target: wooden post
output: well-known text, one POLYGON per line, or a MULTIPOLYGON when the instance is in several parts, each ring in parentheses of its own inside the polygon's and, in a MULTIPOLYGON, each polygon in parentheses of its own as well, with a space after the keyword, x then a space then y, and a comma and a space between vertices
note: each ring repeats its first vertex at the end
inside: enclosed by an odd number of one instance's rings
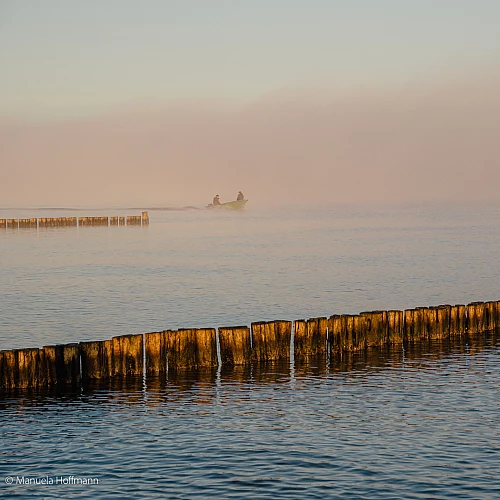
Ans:
POLYGON ((218 366, 217 354, 216 335, 215 329, 180 329, 175 331, 169 330, 165 332, 166 347, 167 353, 168 370, 175 371, 179 369, 191 368, 196 369, 202 367, 218 366))
POLYGON ((113 365, 113 343, 110 339, 103 341, 98 341, 80 342, 82 373, 82 379, 86 382, 90 380, 105 379, 109 378, 111 376, 113 365))
POLYGON ((110 226, 117 226, 118 224, 118 218, 117 216, 113 216, 109 218, 109 222, 110 226))
POLYGON ((39 349, 17 349, 14 351, 16 358, 17 378, 16 383, 16 387, 20 389, 44 387, 47 383, 47 376, 44 352, 39 349))
POLYGON ((58 384, 57 364, 56 357, 56 346, 44 346, 43 349, 46 362, 47 378, 47 382, 48 386, 53 387, 58 384))
POLYGON ((430 339, 435 337, 435 333, 437 322, 437 315, 435 307, 426 307, 424 308, 420 308, 422 315, 422 320, 423 338, 430 339))
POLYGON ((18 219, 7 219, 7 228, 10 229, 18 229, 19 225, 19 223, 18 219))
POLYGON ((341 349, 343 333, 342 330, 342 326, 341 315, 331 315, 328 320, 329 337, 330 351, 332 352, 337 351, 341 349))
POLYGON ((449 338, 451 329, 451 305, 445 304, 447 305, 440 305, 435 308, 436 318, 436 326, 432 338, 442 339, 449 338))
POLYGON ((257 361, 268 361, 288 358, 290 354, 291 327, 292 323, 288 321, 273 321, 269 322, 255 322, 251 324, 253 347, 253 358, 257 361))
POLYGON ((0 229, 6 229, 7 227, 7 219, 0 219, 0 229))
POLYGON ((485 306, 484 302, 474 302, 467 305, 467 315, 468 333, 481 333, 485 331, 484 318, 485 320, 485 306))
POLYGON ((54 380, 59 387, 66 385, 70 385, 74 387, 79 386, 81 381, 80 362, 80 346, 76 343, 71 344, 50 346, 44 346, 47 368, 47 379, 49 384, 52 384, 54 380))
POLYGON ((246 326, 240 326, 236 327, 222 327, 218 328, 219 336, 221 361, 223 365, 229 364, 232 365, 240 365, 250 363, 252 354, 250 336, 250 329, 246 326))
POLYGON ((16 378, 16 388, 37 388, 47 386, 47 375, 44 351, 37 348, 31 349, 20 349, 14 351, 16 360, 16 378))
POLYGON ((156 376, 167 371, 167 346, 166 331, 159 332, 145 333, 145 346, 146 368, 146 376, 156 376))
POLYGON ((295 320, 294 343, 294 356, 305 356, 314 355, 325 351, 326 347, 326 331, 328 324, 327 318, 323 317, 319 318, 311 318, 306 321, 304 320, 295 320))
POLYGON ((5 350, 0 352, 1 359, 0 366, 0 388, 3 390, 11 390, 16 388, 17 375, 16 374, 16 356, 14 350, 5 350))
POLYGON ((450 314, 450 336, 461 336, 465 334, 467 329, 466 306, 464 305, 455 305, 451 307, 450 314))
POLYGON ((405 337, 408 341, 417 342, 421 340, 426 338, 426 331, 424 321, 424 311, 429 308, 420 307, 419 308, 407 310, 404 311, 405 315, 404 333, 405 337))
POLYGON ((142 226, 149 225, 149 216, 147 211, 143 211, 142 214, 141 219, 142 217, 142 226))
POLYGON ((143 360, 144 351, 143 346, 143 337, 142 333, 137 335, 129 335, 117 336, 112 338, 113 354, 113 362, 112 375, 115 376, 125 377, 137 375, 142 375, 144 367, 143 360))
POLYGON ((212 328, 194 329, 197 348, 197 367, 210 367, 218 365, 216 335, 216 330, 212 328))
POLYGON ((388 339, 390 343, 397 344, 403 344, 403 311, 397 310, 391 310, 387 312, 388 330, 388 339))
POLYGON ((127 226, 130 225, 141 225, 141 216, 127 216, 127 226))
POLYGON ((485 303, 485 310, 484 323, 484 327, 486 331, 492 331, 496 328, 498 320, 497 301, 489 301, 485 303))
POLYGON ((358 350, 366 348, 366 331, 363 319, 360 315, 347 315, 347 336, 346 334, 348 349, 351 350, 358 350))
POLYGON ((496 321, 495 328, 500 329, 500 301, 495 301, 494 304, 496 315, 495 313, 496 321))
POLYGON ((371 312, 364 312, 360 313, 362 320, 362 329, 364 330, 365 342, 367 346, 378 346, 383 345, 388 342, 388 326, 387 311, 373 311, 371 312))

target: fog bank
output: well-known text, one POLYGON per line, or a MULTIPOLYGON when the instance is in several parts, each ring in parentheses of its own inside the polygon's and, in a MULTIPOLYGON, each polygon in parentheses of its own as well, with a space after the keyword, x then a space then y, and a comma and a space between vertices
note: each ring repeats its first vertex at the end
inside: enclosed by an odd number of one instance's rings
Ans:
POLYGON ((235 198, 240 188, 253 204, 266 206, 295 204, 435 202, 470 201, 500 202, 500 139, 500 78, 494 76, 471 82, 454 82, 339 95, 326 91, 302 91, 284 94, 277 92, 243 108, 229 110, 214 103, 180 104, 147 111, 136 110, 110 116, 67 122, 27 124, 0 118, 0 206, 204 206, 217 192, 223 201, 235 198))

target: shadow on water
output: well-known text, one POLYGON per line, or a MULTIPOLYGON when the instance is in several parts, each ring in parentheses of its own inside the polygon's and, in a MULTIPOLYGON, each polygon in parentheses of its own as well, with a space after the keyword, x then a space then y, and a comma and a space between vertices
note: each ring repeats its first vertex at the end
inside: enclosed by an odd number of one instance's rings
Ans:
POLYGON ((324 355, 237 366, 228 366, 191 370, 171 371, 161 376, 145 378, 141 376, 85 382, 81 387, 69 387, 50 390, 18 390, 0 393, 0 411, 11 406, 32 406, 52 404, 70 405, 74 403, 104 404, 145 404, 149 406, 188 399, 194 400, 200 404, 210 404, 217 395, 218 390, 230 387, 235 398, 238 390, 246 391, 259 386, 274 384, 278 390, 280 385, 292 383, 293 389, 306 390, 307 386, 300 384, 301 380, 334 377, 340 378, 366 377, 395 369, 418 370, 425 366, 430 366, 433 361, 446 359, 452 362, 464 356, 473 356, 485 350, 500 348, 500 330, 470 337, 447 339, 394 346, 373 347, 359 351, 346 351, 324 355))

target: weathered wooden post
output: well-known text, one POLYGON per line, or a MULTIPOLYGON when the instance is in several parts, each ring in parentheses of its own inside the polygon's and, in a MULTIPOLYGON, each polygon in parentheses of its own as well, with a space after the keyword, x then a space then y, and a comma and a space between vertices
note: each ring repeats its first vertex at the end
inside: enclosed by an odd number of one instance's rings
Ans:
POLYGON ((141 225, 141 216, 127 216, 127 226, 130 225, 141 225))
POLYGON ((48 346, 44 346, 45 355, 47 364, 47 381, 53 383, 54 378, 58 386, 71 385, 74 387, 79 386, 81 381, 80 362, 80 345, 76 343, 71 344, 48 346))
POLYGON ((360 325, 365 337, 365 346, 378 346, 383 345, 388 342, 388 326, 387 311, 373 311, 371 312, 364 312, 360 313, 362 320, 360 325))
POLYGON ((253 358, 257 361, 268 361, 288 358, 290 355, 290 347, 292 323, 289 321, 273 321, 269 322, 255 322, 251 324, 253 347, 253 358))
POLYGON ((36 388, 45 387, 47 384, 47 369, 44 351, 37 348, 28 349, 19 349, 14 351, 16 364, 16 388, 36 388))
POLYGON ((407 340, 413 342, 417 342, 423 339, 427 338, 425 325, 424 318, 426 307, 420 307, 413 309, 405 310, 404 335, 407 340))
POLYGON ((0 387, 4 390, 10 390, 16 388, 16 383, 17 379, 16 372, 16 356, 14 350, 5 350, 0 352, 0 387))
POLYGON ((492 331, 496 328, 498 320, 497 301, 489 301, 485 303, 485 307, 484 326, 487 331, 492 331))
POLYGON ((106 340, 104 341, 95 341, 81 342, 80 345, 81 356, 82 378, 84 382, 91 380, 106 379, 111 376, 113 367, 113 340, 106 340))
POLYGON ((449 338, 451 329, 451 305, 445 304, 447 305, 440 305, 435 308, 436 314, 436 326, 433 338, 442 339, 449 338))
POLYGON ((328 321, 326 317, 319 318, 311 318, 306 321, 304 320, 295 320, 294 341, 294 356, 309 356, 324 352, 326 348, 326 330, 328 326, 328 321))
POLYGON ((500 300, 494 302, 494 307, 496 312, 495 314, 496 320, 495 324, 495 328, 500 329, 500 300))
POLYGON ((455 305, 451 307, 450 314, 450 336, 461 336, 465 334, 467 329, 466 306, 464 305, 455 305))
POLYGON ((346 328, 345 345, 345 349, 350 350, 356 350, 364 348, 366 344, 366 337, 361 316, 359 315, 345 315, 346 319, 346 328))
POLYGON ((216 334, 215 329, 191 329, 167 330, 165 334, 167 353, 168 370, 175 371, 181 369, 217 366, 217 355, 216 334))
POLYGON ((484 332, 484 324, 485 306, 484 302, 474 302, 467 305, 468 333, 480 333, 484 332))
POLYGON ((143 348, 143 334, 138 334, 136 335, 129 335, 117 336, 112 338, 113 354, 113 361, 112 376, 126 377, 131 376, 142 375, 144 367, 143 360, 144 351, 143 348))
POLYGON ((142 226, 149 225, 149 215, 147 211, 143 211, 142 214, 141 219, 142 217, 142 226))
POLYGON ((219 335, 220 350, 221 360, 222 364, 239 365, 250 363, 252 358, 252 353, 250 335, 250 329, 246 326, 239 326, 235 327, 219 327, 218 331, 219 335))
POLYGON ((342 327, 341 315, 331 315, 328 320, 329 337, 330 351, 334 352, 341 349, 342 341, 343 334, 342 327))
POLYGON ((155 332, 145 333, 145 347, 146 369, 146 376, 156 376, 167 371, 167 346, 166 331, 159 332, 155 332))
POLYGON ((434 338, 434 332, 436 328, 437 317, 436 312, 436 308, 432 307, 424 307, 419 309, 422 315, 422 322, 423 338, 429 339, 434 338))
POLYGON ((390 343, 397 344, 403 344, 403 316, 403 311, 399 310, 390 310, 387 312, 388 330, 388 339, 390 343))

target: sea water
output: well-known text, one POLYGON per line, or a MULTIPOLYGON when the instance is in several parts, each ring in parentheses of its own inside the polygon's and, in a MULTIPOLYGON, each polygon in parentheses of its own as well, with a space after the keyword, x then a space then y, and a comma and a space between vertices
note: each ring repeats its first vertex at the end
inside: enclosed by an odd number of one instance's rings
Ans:
MULTIPOLYGON (((188 372, 144 385, 142 379, 126 385, 115 382, 64 394, 0 395, 0 496, 76 497, 223 498, 493 498, 500 488, 499 378, 499 344, 495 335, 478 339, 477 345, 436 343, 411 354, 400 348, 359 357, 303 360, 243 368, 188 372)), ((90 227, 0 231, 0 349, 34 347, 176 328, 248 325, 253 321, 307 318, 335 314, 499 299, 498 207, 483 205, 380 207, 348 207, 260 210, 249 205, 245 211, 150 210, 150 227, 90 227)), ((81 215, 133 215, 130 210, 102 210, 98 213, 47 211, 0 210, 0 218, 81 215)))

